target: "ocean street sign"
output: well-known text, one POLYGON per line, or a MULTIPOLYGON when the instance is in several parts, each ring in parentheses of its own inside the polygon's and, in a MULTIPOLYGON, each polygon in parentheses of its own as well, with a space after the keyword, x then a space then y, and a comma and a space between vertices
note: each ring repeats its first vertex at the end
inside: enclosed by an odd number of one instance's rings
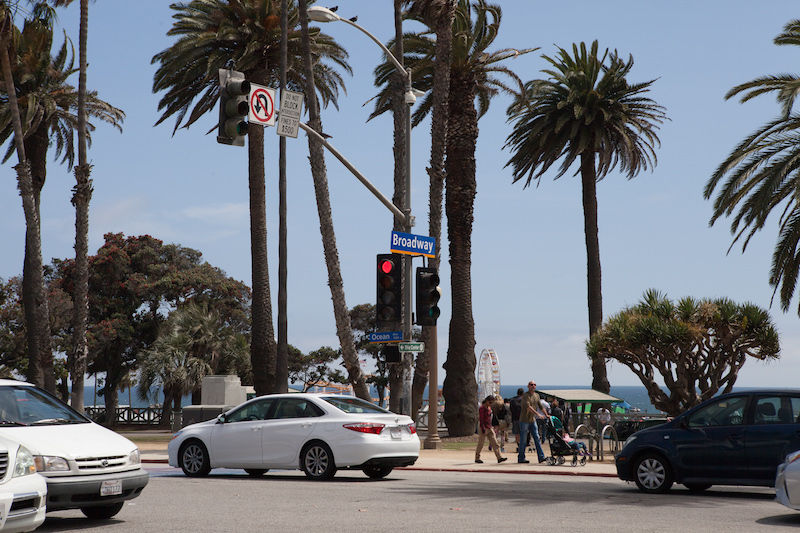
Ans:
POLYGON ((430 258, 435 257, 435 239, 427 236, 422 236, 393 231, 391 235, 390 252, 411 255, 423 255, 430 258))
POLYGON ((391 332, 383 332, 369 333, 368 338, 370 343, 380 343, 395 342, 399 342, 403 340, 403 331, 393 331, 391 332))

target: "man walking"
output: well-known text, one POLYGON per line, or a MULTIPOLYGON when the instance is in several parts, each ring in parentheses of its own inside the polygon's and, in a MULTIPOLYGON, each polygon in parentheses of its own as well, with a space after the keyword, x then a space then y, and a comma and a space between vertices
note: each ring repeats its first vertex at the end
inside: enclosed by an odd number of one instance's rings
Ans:
POLYGON ((480 457, 484 442, 488 438, 491 450, 495 453, 498 463, 502 463, 508 459, 502 456, 500 450, 492 425, 492 411, 491 407, 495 400, 494 396, 490 395, 484 399, 479 409, 479 437, 475 453, 475 463, 483 463, 480 457))
POLYGON ((547 415, 542 407, 539 395, 535 392, 536 384, 533 380, 528 383, 528 391, 522 397, 520 419, 520 442, 518 454, 518 463, 529 463, 530 461, 525 458, 525 444, 530 432, 535 445, 539 463, 544 462, 546 459, 540 442, 536 420, 541 419, 545 419, 547 415))

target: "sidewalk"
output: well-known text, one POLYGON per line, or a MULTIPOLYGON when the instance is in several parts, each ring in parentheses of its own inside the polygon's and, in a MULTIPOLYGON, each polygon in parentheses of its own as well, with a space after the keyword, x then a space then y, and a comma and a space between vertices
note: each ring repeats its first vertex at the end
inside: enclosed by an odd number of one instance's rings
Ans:
MULTIPOLYGON (((587 461, 585 466, 571 466, 572 456, 565 457, 565 464, 549 466, 546 462, 538 464, 535 452, 525 454, 530 463, 524 464, 517 463, 516 447, 512 443, 503 454, 509 460, 498 464, 493 453, 485 445, 481 456, 485 463, 480 464, 474 463, 474 446, 453 450, 447 449, 437 450, 421 449, 419 458, 414 465, 405 469, 410 470, 506 473, 576 476, 617 477, 613 457, 609 452, 604 461, 587 461)), ((167 464, 167 442, 153 442, 139 441, 142 464, 167 464)), ((144 432, 121 432, 127 437, 138 441, 144 432)), ((154 432, 152 434, 169 435, 168 431, 154 432)), ((545 444, 545 453, 550 452, 545 444)))

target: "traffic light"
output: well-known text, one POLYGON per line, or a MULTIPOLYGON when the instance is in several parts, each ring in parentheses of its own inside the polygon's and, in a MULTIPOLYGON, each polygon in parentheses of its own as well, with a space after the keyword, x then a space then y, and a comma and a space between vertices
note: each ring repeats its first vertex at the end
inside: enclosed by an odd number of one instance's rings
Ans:
POLYGON ((382 350, 386 364, 398 364, 402 362, 402 355, 397 345, 390 344, 385 346, 382 350))
POLYGON ((418 267, 416 271, 416 324, 424 326, 435 326, 437 320, 440 315, 440 310, 437 305, 441 295, 441 290, 439 286, 440 279, 436 268, 418 267))
POLYGON ((249 112, 249 102, 250 82, 245 79, 243 73, 231 70, 219 69, 220 85, 220 99, 218 132, 217 139, 218 143, 239 146, 244 146, 244 138, 247 134, 248 124, 245 119, 249 112))
POLYGON ((399 326, 401 315, 402 289, 402 281, 401 256, 397 254, 378 254, 377 259, 377 289, 376 322, 379 327, 386 326, 399 326))

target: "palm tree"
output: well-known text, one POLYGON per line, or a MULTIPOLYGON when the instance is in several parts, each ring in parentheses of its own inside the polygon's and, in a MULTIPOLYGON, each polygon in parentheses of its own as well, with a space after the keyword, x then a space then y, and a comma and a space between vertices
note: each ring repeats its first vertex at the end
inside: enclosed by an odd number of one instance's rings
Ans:
MULTIPOLYGON (((443 392, 445 403, 444 417, 450 436, 472 435, 477 417, 477 384, 475 380, 476 357, 471 292, 471 237, 474 201, 476 192, 475 145, 478 134, 478 119, 488 111, 490 99, 501 92, 515 93, 495 75, 503 74, 521 87, 521 80, 501 62, 536 49, 505 49, 494 52, 486 52, 497 36, 502 16, 500 7, 481 0, 458 0, 452 27, 453 48, 450 71, 445 170, 445 207, 448 223, 448 237, 450 244, 452 308, 443 392)), ((404 41, 406 66, 413 70, 415 88, 428 91, 433 87, 436 43, 427 31, 419 34, 405 34, 404 41)), ((371 118, 388 110, 390 94, 386 86, 390 72, 388 64, 382 64, 375 70, 376 86, 384 86, 377 99, 371 118)), ((428 92, 413 115, 413 124, 417 125, 433 108, 433 94, 428 92)))
MULTIPOLYGON (((442 209, 443 193, 445 180, 444 163, 448 115, 448 103, 450 76, 450 67, 452 59, 453 21, 455 16, 456 0, 411 0, 408 13, 412 18, 422 21, 436 36, 431 87, 431 147, 429 167, 427 169, 429 176, 429 236, 441 243, 442 209)), ((437 326, 423 326, 422 338, 427 350, 417 355, 412 391, 412 413, 415 417, 422 405, 424 389, 429 383, 428 376, 432 365, 438 366, 437 326)), ((441 245, 436 248, 436 256, 429 261, 430 267, 439 269, 441 258, 441 245)), ((436 382, 430 386, 439 387, 436 382)))
MULTIPOLYGON (((325 260, 328 273, 328 283, 331 291, 334 315, 344 365, 348 373, 348 380, 352 385, 356 396, 369 401, 371 397, 364 375, 360 367, 358 355, 355 348, 349 313, 347 308, 336 243, 322 145, 314 136, 308 136, 311 169, 319 217, 325 260)), ((318 82, 316 69, 317 63, 313 57, 313 41, 312 30, 308 25, 307 5, 305 0, 299 0, 299 6, 302 42, 302 58, 305 77, 305 91, 310 127, 321 134, 322 128, 318 101, 314 92, 314 87, 318 82)))
POLYGON ((12 24, 16 3, 0 0, 0 63, 8 104, 9 113, 14 134, 14 144, 18 157, 18 163, 15 168, 26 221, 26 238, 24 274, 28 281, 24 282, 23 295, 27 328, 28 351, 29 355, 28 380, 54 393, 56 388, 49 325, 49 310, 43 270, 41 247, 40 219, 36 207, 35 195, 30 164, 25 151, 23 130, 12 70, 12 59, 9 54, 15 51, 14 43, 19 39, 19 30, 12 24))
MULTIPOLYGON (((796 287, 800 265, 800 256, 797 251, 800 244, 800 206, 796 192, 800 186, 800 174, 795 163, 800 152, 800 115, 793 109, 800 85, 800 78, 793 74, 761 77, 732 88, 724 98, 729 99, 741 94, 741 101, 745 102, 762 94, 775 92, 782 114, 751 134, 735 147, 706 184, 704 196, 707 200, 716 193, 710 225, 714 224, 720 217, 734 215, 731 224, 731 232, 734 237, 731 247, 744 235, 743 252, 755 233, 763 228, 771 212, 780 206, 779 235, 773 255, 769 283, 779 295, 782 311, 788 311, 796 287)), ((774 40, 776 45, 800 45, 800 20, 791 20, 774 40)))
MULTIPOLYGON (((179 37, 175 44, 154 56, 153 63, 160 64, 154 78, 153 91, 166 91, 158 106, 163 113, 157 125, 175 114, 176 120, 173 132, 180 127, 189 127, 201 117, 215 108, 219 95, 218 70, 224 68, 242 71, 250 82, 268 86, 278 86, 280 58, 280 2, 276 0, 194 0, 173 5, 175 22, 167 35, 179 37)), ((262 128, 252 127, 248 135, 252 267, 253 285, 251 360, 253 364, 254 384, 257 394, 265 394, 272 391, 275 385, 276 347, 272 316, 266 241, 267 236, 264 163, 264 134, 262 128)), ((350 72, 345 51, 328 36, 315 29, 311 33, 315 89, 325 104, 336 103, 339 88, 344 86, 338 69, 350 72)), ((288 48, 287 85, 293 89, 304 87, 305 75, 301 66, 301 41, 297 8, 292 2, 288 15, 288 48)))
MULTIPOLYGON (((530 81, 508 110, 509 120, 514 122, 514 127, 505 144, 514 152, 508 163, 513 169, 514 182, 526 177, 525 187, 538 180, 557 160, 562 160, 556 179, 563 176, 577 159, 581 178, 587 260, 589 326, 590 338, 602 325, 601 271, 598 236, 596 184, 618 165, 629 179, 656 163, 655 145, 660 144, 655 131, 666 118, 663 107, 644 95, 655 80, 631 85, 626 78, 634 64, 631 56, 627 62, 606 50, 602 57, 598 57, 598 44, 595 40, 588 51, 585 44, 573 45, 573 56, 560 47, 556 59, 542 56, 555 68, 541 71, 548 75, 548 79, 530 81)), ((608 393, 609 387, 604 359, 595 357, 592 361, 593 389, 608 393)))
MULTIPOLYGON (((87 160, 88 133, 87 82, 88 5, 90 0, 80 0, 79 45, 79 57, 78 116, 78 165, 74 168, 76 184, 73 190, 72 202, 76 210, 76 239, 75 243, 76 257, 76 276, 73 297, 74 307, 73 330, 73 349, 69 369, 72 375, 71 405, 82 413, 84 406, 84 377, 87 368, 88 354, 88 345, 86 335, 89 303, 88 298, 89 272, 88 250, 89 228, 89 205, 93 191, 92 180, 90 179, 91 167, 87 160)), ((69 6, 74 0, 48 0, 54 7, 69 6)))
MULTIPOLYGON (((74 53, 69 42, 66 38, 56 56, 50 56, 54 33, 48 19, 34 18, 26 22, 17 44, 17 61, 12 69, 12 74, 17 82, 17 95, 23 119, 24 143, 31 167, 36 209, 38 215, 40 195, 46 179, 46 155, 51 144, 55 144, 56 158, 63 153, 62 163, 74 164, 74 132, 80 122, 76 113, 79 98, 75 88, 67 83, 67 79, 77 71, 73 66, 74 53)), ((89 92, 87 96, 87 111, 89 115, 109 123, 119 130, 124 115, 122 111, 99 99, 96 92, 89 92)), ((6 120, 10 112, 5 99, 0 102, 0 123, 7 125, 0 132, 0 143, 4 142, 14 133, 10 121, 6 120)), ((83 372, 73 372, 73 394, 83 390, 82 381, 83 372), (76 383, 77 375, 81 376, 80 383, 76 383)), ((14 145, 10 143, 3 162, 7 161, 13 154, 14 145)), ((91 132, 95 127, 87 122, 87 142, 91 144, 91 132)), ((69 369, 74 368, 73 353, 69 353, 69 369)), ((73 400, 73 406, 82 410, 82 401, 79 407, 73 400)))

